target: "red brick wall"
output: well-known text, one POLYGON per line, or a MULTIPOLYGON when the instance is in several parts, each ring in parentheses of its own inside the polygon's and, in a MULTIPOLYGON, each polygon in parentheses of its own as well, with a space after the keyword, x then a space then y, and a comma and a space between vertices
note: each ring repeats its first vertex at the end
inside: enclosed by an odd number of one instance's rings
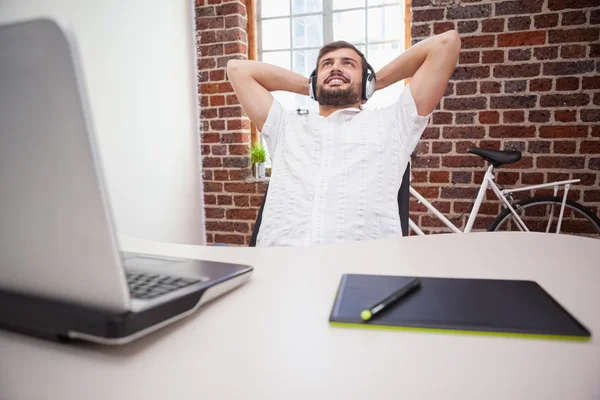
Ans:
POLYGON ((240 245, 248 244, 258 208, 261 204, 266 183, 253 183, 249 162, 250 123, 236 97, 226 75, 226 65, 228 60, 234 58, 247 58, 248 46, 246 8, 243 1, 211 0, 196 0, 196 28, 198 33, 199 55, 201 118, 201 134, 205 200, 207 241, 240 245))
MULTIPOLYGON (((443 99, 417 149, 418 156, 413 164, 413 186, 445 214, 457 219, 452 221, 464 226, 468 215, 458 218, 471 202, 482 179, 486 164, 481 158, 465 152, 469 146, 478 146, 499 149, 517 149, 523 151, 523 159, 516 164, 499 169, 498 182, 507 185, 533 184, 556 179, 579 178, 583 181, 572 189, 572 198, 598 210, 600 202, 600 2, 596 0, 530 0, 508 1, 470 0, 412 0, 411 40, 413 44, 425 37, 455 28, 462 37, 462 49, 458 65, 443 99)), ((411 213, 427 231, 447 230, 437 219, 423 214, 424 207, 413 202, 411 213)), ((486 228, 499 210, 498 202, 485 203, 475 227, 486 228)))

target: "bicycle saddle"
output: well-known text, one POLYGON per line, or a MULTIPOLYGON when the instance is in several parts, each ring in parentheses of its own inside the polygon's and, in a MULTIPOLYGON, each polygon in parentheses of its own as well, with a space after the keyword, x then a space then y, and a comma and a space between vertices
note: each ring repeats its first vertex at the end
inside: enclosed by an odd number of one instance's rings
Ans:
POLYGON ((521 159, 522 153, 519 151, 493 150, 475 147, 471 147, 467 149, 467 152, 477 155, 492 163, 496 167, 505 164, 510 164, 518 161, 521 159))

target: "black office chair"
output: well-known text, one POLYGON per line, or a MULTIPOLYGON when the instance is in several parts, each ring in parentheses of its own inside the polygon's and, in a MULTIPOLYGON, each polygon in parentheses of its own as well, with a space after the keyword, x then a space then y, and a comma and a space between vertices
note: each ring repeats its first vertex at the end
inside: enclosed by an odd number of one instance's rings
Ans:
MULTIPOLYGON (((410 162, 409 162, 403 176, 397 199, 398 202, 399 214, 402 231, 403 236, 408 236, 409 218, 409 199, 410 177, 410 162)), ((251 247, 255 247, 260 226, 262 219, 262 215, 268 191, 268 184, 267 186, 262 204, 259 209, 249 246, 251 247)))

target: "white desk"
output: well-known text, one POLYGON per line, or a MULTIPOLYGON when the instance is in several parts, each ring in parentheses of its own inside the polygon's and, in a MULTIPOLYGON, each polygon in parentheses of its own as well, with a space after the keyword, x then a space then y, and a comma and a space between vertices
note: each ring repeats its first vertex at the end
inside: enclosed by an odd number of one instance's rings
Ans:
POLYGON ((219 299, 192 316, 126 347, 110 348, 87 344, 63 345, 0 331, 0 398, 4 400, 69 399, 381 399, 600 399, 600 241, 562 236, 530 234, 474 233, 465 235, 452 234, 305 248, 205 248, 168 244, 154 244, 128 238, 121 240, 125 250, 249 263, 256 268, 251 282, 219 299), (423 333, 334 328, 327 321, 341 274, 358 272, 431 276, 534 279, 592 331, 592 340, 586 343, 434 333, 423 333))

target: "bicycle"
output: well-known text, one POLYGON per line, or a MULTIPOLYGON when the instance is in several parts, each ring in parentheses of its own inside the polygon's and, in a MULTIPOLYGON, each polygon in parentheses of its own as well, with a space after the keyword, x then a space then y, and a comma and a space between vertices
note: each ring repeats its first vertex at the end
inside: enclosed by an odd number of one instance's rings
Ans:
MULTIPOLYGON (((463 231, 442 214, 411 185, 409 190, 410 194, 414 197, 442 222, 455 233, 469 233, 473 227, 484 199, 486 191, 491 189, 501 203, 503 208, 488 228, 488 231, 515 231, 575 234, 585 236, 600 238, 600 219, 588 208, 577 202, 567 198, 568 192, 572 184, 578 183, 581 179, 572 179, 507 189, 496 183, 494 169, 503 165, 511 164, 520 160, 522 156, 521 151, 493 150, 476 147, 470 147, 467 152, 481 157, 490 163, 478 191, 466 225, 463 231), (553 187, 553 196, 534 196, 518 201, 513 200, 513 193, 546 188, 553 187), (559 198, 558 193, 560 187, 564 187, 564 194, 559 198)), ((409 218, 409 227, 418 235, 426 234, 409 218)))

